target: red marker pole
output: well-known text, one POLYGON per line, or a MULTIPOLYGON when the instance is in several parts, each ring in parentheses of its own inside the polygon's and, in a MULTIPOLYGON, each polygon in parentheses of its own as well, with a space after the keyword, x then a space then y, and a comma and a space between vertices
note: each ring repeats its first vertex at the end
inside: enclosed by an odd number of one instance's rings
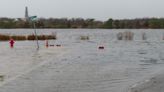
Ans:
POLYGON ((47 45, 45 45, 48 49, 48 41, 47 39, 45 43, 47 45))
POLYGON ((10 48, 13 48, 14 47, 14 43, 15 43, 13 39, 10 39, 10 43, 9 41, 10 44, 10 48))

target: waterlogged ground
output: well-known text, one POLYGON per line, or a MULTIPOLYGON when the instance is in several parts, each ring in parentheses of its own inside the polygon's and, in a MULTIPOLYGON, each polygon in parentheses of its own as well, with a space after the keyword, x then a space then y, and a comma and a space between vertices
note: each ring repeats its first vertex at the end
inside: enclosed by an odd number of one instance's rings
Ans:
MULTIPOLYGON (((40 41, 40 49, 38 52, 36 49, 36 42, 32 41, 19 41, 15 43, 15 48, 10 49, 7 42, 0 42, 0 75, 4 76, 4 80, 0 82, 0 92, 128 92, 132 86, 145 79, 150 78, 164 70, 164 52, 163 50, 164 46, 164 42, 162 38, 164 30, 103 30, 97 29, 93 30, 89 29, 77 30, 68 29, 64 30, 55 30, 51 29, 47 30, 45 29, 43 30, 39 29, 38 32, 40 34, 49 34, 56 31, 58 38, 55 42, 54 40, 48 41, 52 44, 61 44, 61 47, 54 47, 46 48, 44 45, 44 41, 40 41), (121 31, 130 31, 134 32, 134 41, 118 41, 116 38, 116 34, 121 31), (90 36, 90 40, 86 41, 81 41, 79 37, 84 35, 90 36), (141 38, 144 31, 148 39, 144 41, 141 38), (103 45, 106 48, 103 50, 99 50, 98 47, 103 45)), ((1 33, 14 34, 22 34, 24 35, 33 33, 33 30, 26 30, 20 29, 18 30, 1 30, 0 29, 1 33)))

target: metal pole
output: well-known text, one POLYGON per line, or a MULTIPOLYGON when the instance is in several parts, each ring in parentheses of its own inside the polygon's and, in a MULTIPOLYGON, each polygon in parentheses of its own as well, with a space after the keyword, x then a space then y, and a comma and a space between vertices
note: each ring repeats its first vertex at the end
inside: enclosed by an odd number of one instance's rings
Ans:
POLYGON ((37 50, 39 50, 39 44, 37 34, 36 29, 35 22, 33 22, 34 29, 36 42, 37 42, 37 50))

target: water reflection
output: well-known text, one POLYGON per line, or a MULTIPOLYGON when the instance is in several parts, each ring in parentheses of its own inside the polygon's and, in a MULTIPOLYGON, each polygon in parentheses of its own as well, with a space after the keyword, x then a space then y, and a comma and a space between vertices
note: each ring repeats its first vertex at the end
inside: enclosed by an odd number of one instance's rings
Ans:
MULTIPOLYGON (((63 29, 57 30, 53 29, 45 32, 55 32, 59 35, 57 40, 49 41, 53 44, 62 44, 63 48, 57 48, 53 47, 47 48, 44 47, 44 41, 39 42, 41 46, 39 51, 36 50, 36 45, 35 41, 24 41, 16 42, 15 48, 11 49, 8 48, 8 42, 1 42, 0 49, 1 47, 0 58, 1 58, 0 63, 0 72, 8 76, 8 79, 13 78, 12 82, 8 82, 4 87, 0 87, 0 91, 5 92, 54 92, 58 91, 65 92, 113 92, 127 92, 127 88, 138 81, 157 72, 158 70, 163 69, 162 65, 163 61, 163 55, 160 53, 164 53, 161 49, 162 49, 164 43, 160 40, 158 38, 163 30, 157 32, 158 36, 154 36, 154 31, 146 32, 149 34, 146 41, 142 41, 139 34, 138 30, 131 30, 137 35, 134 35, 134 39, 131 41, 117 41, 116 34, 123 30, 103 30, 99 29, 91 31, 86 29, 86 31, 62 30, 63 29), (91 36, 89 40, 84 40, 76 39, 81 35, 87 35, 91 36), (103 50, 98 50, 98 45, 102 45, 106 48, 103 50), (63 55, 57 56, 68 51, 68 53, 63 55), (18 74, 19 76, 15 78, 18 74)), ((31 34, 32 30, 25 31, 19 31, 18 35, 19 34, 31 34)), ((39 35, 47 29, 39 31, 39 35)), ((12 30, 14 34, 15 30, 12 30)))

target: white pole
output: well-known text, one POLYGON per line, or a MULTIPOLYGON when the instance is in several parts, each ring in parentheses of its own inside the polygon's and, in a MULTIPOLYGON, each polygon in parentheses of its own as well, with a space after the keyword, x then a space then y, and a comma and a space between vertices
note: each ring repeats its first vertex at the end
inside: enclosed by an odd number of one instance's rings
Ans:
POLYGON ((36 42, 37 42, 37 50, 39 50, 39 44, 37 34, 36 29, 35 22, 33 22, 34 29, 36 42))

